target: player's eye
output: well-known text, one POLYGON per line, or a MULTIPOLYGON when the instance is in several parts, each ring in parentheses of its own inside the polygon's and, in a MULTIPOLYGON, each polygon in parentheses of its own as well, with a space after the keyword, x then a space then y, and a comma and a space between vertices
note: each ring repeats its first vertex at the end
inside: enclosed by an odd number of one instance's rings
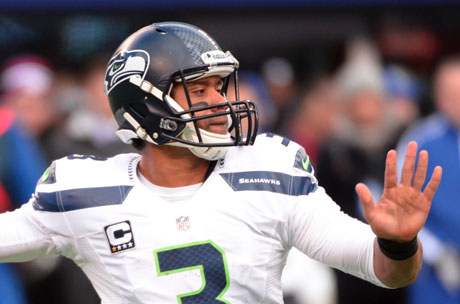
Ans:
POLYGON ((193 94, 198 95, 200 96, 205 94, 206 90, 205 92, 205 89, 196 89, 192 91, 193 94))

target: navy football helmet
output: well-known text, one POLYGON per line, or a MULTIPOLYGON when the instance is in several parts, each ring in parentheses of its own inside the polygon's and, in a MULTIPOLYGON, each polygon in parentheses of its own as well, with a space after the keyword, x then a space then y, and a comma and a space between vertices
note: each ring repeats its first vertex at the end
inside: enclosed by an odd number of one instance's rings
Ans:
POLYGON ((246 100, 239 100, 237 71, 239 64, 230 52, 223 52, 216 42, 206 33, 197 27, 188 24, 176 22, 161 22, 144 27, 131 35, 120 45, 109 62, 104 83, 111 107, 119 127, 117 134, 125 143, 131 143, 133 139, 138 138, 159 145, 172 145, 186 147, 199 157, 210 160, 215 160, 221 158, 229 146, 249 145, 253 144, 257 133, 258 119, 254 102, 246 100), (207 105, 192 108, 186 82, 214 75, 221 77, 224 83, 221 93, 225 97, 229 81, 234 82, 236 100, 213 105, 207 105), (198 127, 198 120, 227 115, 229 122, 228 134, 224 135, 207 131, 198 127), (169 95, 175 82, 183 84, 188 103, 189 109, 184 109, 169 95), (197 115, 198 112, 218 108, 207 115, 197 115))

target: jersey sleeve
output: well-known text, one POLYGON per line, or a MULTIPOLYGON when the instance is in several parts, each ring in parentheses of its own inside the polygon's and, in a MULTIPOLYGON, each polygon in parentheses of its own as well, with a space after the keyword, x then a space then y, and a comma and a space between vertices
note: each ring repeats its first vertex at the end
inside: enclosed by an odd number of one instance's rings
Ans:
POLYGON ((53 236, 41 223, 40 214, 33 209, 32 200, 20 208, 12 212, 0 214, 0 262, 22 262, 45 256, 49 257, 59 255, 59 249, 56 240, 53 236))
POLYGON ((327 265, 363 279, 382 287, 386 287, 375 275, 373 262, 374 252, 374 245, 375 235, 368 225, 343 213, 338 205, 328 196, 323 188, 319 187, 315 192, 310 194, 301 201, 299 201, 291 211, 288 222, 288 227, 289 243, 312 258, 327 265))
POLYGON ((88 208, 101 206, 115 202, 120 202, 126 193, 125 187, 119 185, 108 187, 112 181, 110 177, 117 176, 118 168, 105 159, 90 156, 72 155, 53 162, 38 181, 35 191, 28 203, 16 211, 0 215, 0 262, 17 262, 26 261, 40 257, 61 255, 71 258, 79 257, 80 250, 75 245, 77 237, 74 230, 79 227, 84 220, 80 211, 88 208))
POLYGON ((42 191, 51 190, 60 186, 56 177, 56 168, 59 161, 54 161, 39 179, 34 193, 28 202, 18 209, 12 212, 8 212, 0 215, 0 262, 23 262, 42 257, 49 257, 61 254, 61 246, 59 245, 61 237, 67 233, 62 224, 64 220, 61 213, 52 213, 40 211, 41 200, 40 195, 42 191))

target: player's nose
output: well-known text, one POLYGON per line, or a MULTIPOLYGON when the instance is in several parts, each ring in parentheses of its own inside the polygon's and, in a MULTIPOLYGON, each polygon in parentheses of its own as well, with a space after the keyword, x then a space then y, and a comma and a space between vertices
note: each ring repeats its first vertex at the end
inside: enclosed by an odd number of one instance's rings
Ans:
MULTIPOLYGON (((227 101, 225 97, 223 96, 219 90, 212 90, 210 104, 213 105, 224 103, 227 101)), ((216 108, 215 109, 214 111, 221 111, 225 109, 225 106, 216 108)))

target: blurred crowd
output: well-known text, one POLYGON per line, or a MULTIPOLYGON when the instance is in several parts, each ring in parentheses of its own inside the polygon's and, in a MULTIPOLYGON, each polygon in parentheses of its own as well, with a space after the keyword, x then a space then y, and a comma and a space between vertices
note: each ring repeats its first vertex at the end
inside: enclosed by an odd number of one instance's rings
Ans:
MULTIPOLYGON (((425 247, 425 261, 420 277, 412 287, 396 290, 382 289, 316 263, 292 250, 283 277, 286 304, 353 303, 460 303, 460 122, 460 57, 434 58, 430 39, 413 50, 394 49, 401 37, 388 34, 377 41, 363 36, 345 42, 343 59, 335 69, 316 72, 301 79, 289 58, 276 57, 268 58, 256 69, 240 71, 240 98, 255 100, 260 112, 260 132, 269 131, 290 138, 305 147, 314 166, 319 182, 346 213, 365 222, 354 188, 357 182, 367 183, 376 199, 381 196, 386 152, 395 147, 401 156, 408 141, 417 139, 419 146, 429 151, 433 167, 439 164, 444 167, 445 177, 434 200, 432 211, 421 237, 425 247), (426 59, 432 62, 443 59, 436 69, 427 69, 421 62, 426 59)), ((107 157, 124 152, 135 152, 131 146, 123 144, 114 134, 117 128, 102 87, 109 54, 97 53, 80 66, 77 73, 56 69, 54 64, 38 54, 23 54, 12 55, 3 61, 0 78, 0 208, 2 212, 14 209, 26 202, 34 190, 35 184, 52 160, 72 154, 88 154, 107 157)), ((94 290, 77 267, 63 257, 15 265, 0 264, 1 296, 0 303, 16 304, 23 303, 99 303, 94 290)))

